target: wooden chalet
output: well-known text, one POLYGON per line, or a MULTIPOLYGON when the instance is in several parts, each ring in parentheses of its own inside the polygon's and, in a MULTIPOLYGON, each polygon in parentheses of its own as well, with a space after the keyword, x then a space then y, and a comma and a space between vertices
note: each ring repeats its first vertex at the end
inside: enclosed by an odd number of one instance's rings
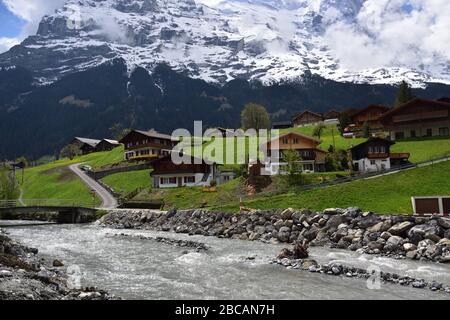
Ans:
POLYGON ((214 179, 215 181, 218 176, 217 164, 207 164, 205 161, 190 157, 189 163, 185 163, 177 165, 172 160, 171 154, 169 154, 152 162, 153 171, 152 171, 151 175, 153 179, 153 188, 160 188, 190 187, 197 186, 209 186, 214 179))
POLYGON ((367 122, 372 133, 377 132, 383 131, 383 125, 380 121, 381 117, 391 109, 385 106, 377 105, 371 105, 366 108, 354 111, 349 114, 352 121, 353 126, 352 127, 352 131, 357 132, 362 131, 365 124, 367 122))
POLYGON ((70 145, 75 145, 81 150, 83 155, 91 153, 96 152, 96 148, 98 144, 99 144, 101 140, 86 138, 79 137, 75 137, 71 142, 70 145))
POLYGON ((333 109, 324 114, 324 119, 326 120, 335 119, 339 119, 341 115, 341 113, 333 109))
MULTIPOLYGON (((277 137, 268 142, 266 146, 268 152, 268 156, 271 157, 274 151, 278 152, 280 157, 279 162, 274 162, 265 166, 269 165, 277 167, 283 166, 283 161, 284 153, 289 150, 293 150, 297 152, 301 160, 299 163, 304 171, 317 172, 321 172, 325 171, 325 165, 327 152, 319 148, 321 141, 315 138, 300 133, 290 132, 277 137)), ((278 170, 273 170, 271 171, 275 172, 278 170)))
POLYGON ((388 139, 376 138, 370 138, 369 140, 350 149, 351 160, 353 165, 353 170, 362 173, 377 172, 389 170, 392 168, 407 164, 410 154, 408 153, 391 153, 391 146, 396 143, 388 139))
POLYGON ((120 146, 121 145, 118 141, 109 139, 102 139, 97 145, 95 149, 96 152, 101 152, 110 151, 120 146))
POLYGON ((383 115, 380 120, 385 130, 392 140, 397 140, 409 138, 416 138, 438 136, 450 136, 450 102, 446 102, 445 100, 437 101, 422 99, 415 99, 411 101, 391 110, 383 115))
POLYGON ((299 127, 307 125, 323 123, 324 119, 323 115, 307 110, 306 110, 293 118, 292 121, 293 127, 299 127))
POLYGON ((125 148, 125 159, 128 161, 149 161, 168 155, 176 144, 177 140, 168 135, 157 132, 153 130, 148 131, 132 130, 132 131, 119 141, 119 142, 123 144, 125 148))

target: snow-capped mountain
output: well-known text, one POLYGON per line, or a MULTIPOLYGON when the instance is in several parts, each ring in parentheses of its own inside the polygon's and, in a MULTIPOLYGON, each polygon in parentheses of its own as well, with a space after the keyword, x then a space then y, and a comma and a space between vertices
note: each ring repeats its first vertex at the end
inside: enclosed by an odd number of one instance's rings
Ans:
POLYGON ((29 37, 21 44, 0 56, 0 66, 18 65, 32 71, 38 83, 44 84, 52 82, 67 74, 92 68, 115 58, 124 58, 130 73, 138 66, 151 70, 160 63, 166 63, 174 69, 185 73, 192 77, 215 83, 225 83, 235 78, 257 79, 266 84, 300 79, 306 71, 335 81, 377 84, 395 84, 406 78, 415 85, 420 86, 427 82, 450 83, 449 62, 438 58, 432 65, 413 66, 401 65, 353 70, 345 68, 335 56, 325 40, 326 31, 329 25, 339 21, 352 22, 357 16, 366 0, 68 0, 65 5, 49 16, 43 18, 36 35, 29 37))

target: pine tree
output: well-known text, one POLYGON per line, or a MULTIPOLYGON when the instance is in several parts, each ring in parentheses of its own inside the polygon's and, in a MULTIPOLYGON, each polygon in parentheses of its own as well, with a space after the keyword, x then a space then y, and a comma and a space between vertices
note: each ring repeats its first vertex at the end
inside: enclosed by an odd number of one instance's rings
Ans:
POLYGON ((400 85, 396 95, 395 106, 396 107, 408 102, 414 98, 411 87, 406 81, 402 81, 400 85))

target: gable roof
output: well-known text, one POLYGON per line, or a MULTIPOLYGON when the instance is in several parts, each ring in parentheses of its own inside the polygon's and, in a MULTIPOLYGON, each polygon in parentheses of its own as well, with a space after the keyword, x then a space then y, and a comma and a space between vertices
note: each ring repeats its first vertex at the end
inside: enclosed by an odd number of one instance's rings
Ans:
POLYGON ((371 137, 366 141, 350 148, 349 150, 353 150, 358 149, 362 147, 367 144, 378 141, 387 143, 392 146, 393 145, 396 143, 392 141, 392 140, 375 137, 371 137))
POLYGON ((74 140, 75 141, 81 142, 82 144, 86 144, 92 147, 96 147, 101 140, 86 138, 79 137, 75 137, 74 140))
POLYGON ((288 136, 293 135, 309 140, 321 145, 322 141, 318 139, 311 136, 306 135, 301 133, 295 132, 287 132, 287 133, 277 136, 272 139, 266 143, 264 144, 266 144, 270 143, 274 141, 283 139, 283 138, 288 136))
POLYGON ((383 110, 383 111, 387 112, 392 109, 386 106, 380 105, 369 105, 368 107, 361 109, 356 110, 353 112, 351 112, 350 116, 353 117, 374 108, 383 110))
POLYGON ((109 139, 102 139, 101 142, 106 142, 113 145, 120 145, 120 143, 118 141, 109 139))
POLYGON ((138 133, 147 137, 174 141, 178 141, 178 139, 169 135, 160 133, 154 130, 150 130, 146 131, 142 130, 132 130, 124 137, 119 141, 119 143, 123 143, 123 142, 130 134, 134 133, 138 133))
POLYGON ((292 118, 292 121, 294 121, 299 118, 308 113, 317 117, 319 117, 323 119, 323 115, 315 112, 313 112, 309 110, 306 110, 301 113, 297 115, 292 118))
POLYGON ((420 98, 416 98, 404 104, 392 109, 386 113, 381 116, 380 119, 382 120, 389 116, 393 115, 404 109, 409 107, 413 105, 419 104, 421 103, 433 106, 439 106, 446 107, 450 109, 450 102, 439 101, 429 100, 420 98))

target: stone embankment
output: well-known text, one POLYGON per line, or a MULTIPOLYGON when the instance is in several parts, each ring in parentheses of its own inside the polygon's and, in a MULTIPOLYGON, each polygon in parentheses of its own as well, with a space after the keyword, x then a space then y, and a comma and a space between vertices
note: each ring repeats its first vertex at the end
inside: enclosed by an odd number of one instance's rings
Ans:
POLYGON ((111 300, 115 298, 104 291, 95 288, 73 289, 68 275, 63 270, 64 265, 60 260, 55 260, 49 265, 42 259, 38 257, 38 250, 26 247, 12 240, 0 229, 0 300, 111 300))
POLYGON ((121 229, 143 229, 228 238, 275 243, 301 243, 308 242, 310 246, 328 246, 334 248, 346 249, 368 254, 378 254, 400 259, 406 258, 425 261, 432 261, 442 263, 450 263, 450 220, 440 217, 382 216, 371 213, 365 213, 356 207, 346 209, 328 209, 321 212, 287 209, 234 214, 230 213, 189 210, 164 212, 144 210, 120 210, 112 211, 100 220, 99 224, 103 226, 121 229))

